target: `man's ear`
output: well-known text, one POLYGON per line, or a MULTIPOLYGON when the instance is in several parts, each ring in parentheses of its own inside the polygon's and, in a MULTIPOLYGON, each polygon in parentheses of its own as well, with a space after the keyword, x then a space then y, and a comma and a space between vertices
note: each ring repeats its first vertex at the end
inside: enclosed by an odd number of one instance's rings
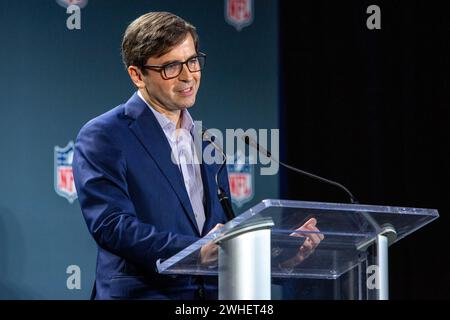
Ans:
POLYGON ((129 66, 127 69, 129 75, 132 81, 136 86, 137 88, 142 89, 145 87, 145 84, 142 78, 142 73, 140 69, 135 66, 129 66))

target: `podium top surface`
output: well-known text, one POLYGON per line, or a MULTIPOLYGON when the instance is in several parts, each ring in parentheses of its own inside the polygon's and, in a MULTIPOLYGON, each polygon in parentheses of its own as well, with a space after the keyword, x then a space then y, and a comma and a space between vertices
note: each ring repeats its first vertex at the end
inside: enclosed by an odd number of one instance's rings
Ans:
POLYGON ((420 208, 331 203, 309 202, 301 201, 266 199, 244 212, 215 232, 208 235, 189 246, 170 258, 158 263, 158 271, 163 274, 218 275, 218 262, 207 265, 200 264, 198 257, 201 247, 240 228, 259 222, 263 223, 269 220, 274 221, 271 234, 272 277, 320 278, 335 279, 367 258, 366 248, 373 243, 377 235, 389 229, 391 244, 400 240, 439 217, 437 210, 420 208), (320 233, 324 238, 317 248, 303 261, 297 265, 285 263, 297 254, 307 235, 314 233, 320 233), (316 226, 320 231, 315 232, 311 231, 297 231, 309 218, 314 218, 318 221, 316 226))

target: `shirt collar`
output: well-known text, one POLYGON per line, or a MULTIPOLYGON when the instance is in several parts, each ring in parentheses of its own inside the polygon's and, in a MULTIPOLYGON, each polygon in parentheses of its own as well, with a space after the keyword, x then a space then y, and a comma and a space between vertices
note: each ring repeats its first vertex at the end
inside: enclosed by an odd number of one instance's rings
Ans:
MULTIPOLYGON (((158 122, 163 129, 163 130, 167 130, 174 131, 176 127, 175 126, 175 125, 168 117, 161 113, 155 110, 144 98, 139 90, 138 89, 137 93, 139 97, 143 100, 153 113, 155 116, 158 122)), ((194 128, 194 122, 190 114, 187 109, 183 109, 180 114, 181 120, 181 124, 180 128, 187 130, 192 133, 192 131, 194 128)))

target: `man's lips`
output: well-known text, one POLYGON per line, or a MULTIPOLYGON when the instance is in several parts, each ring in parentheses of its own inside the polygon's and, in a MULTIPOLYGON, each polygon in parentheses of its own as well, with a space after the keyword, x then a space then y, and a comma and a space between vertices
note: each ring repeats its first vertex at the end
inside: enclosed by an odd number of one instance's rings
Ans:
POLYGON ((192 95, 194 91, 194 87, 192 86, 179 90, 176 90, 177 93, 183 96, 188 96, 192 95))

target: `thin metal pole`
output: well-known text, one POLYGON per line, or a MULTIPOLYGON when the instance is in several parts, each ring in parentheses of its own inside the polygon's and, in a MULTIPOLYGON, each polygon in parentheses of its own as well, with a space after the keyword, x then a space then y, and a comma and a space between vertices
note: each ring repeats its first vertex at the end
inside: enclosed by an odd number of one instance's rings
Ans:
POLYGON ((378 294, 378 300, 389 300, 389 290, 388 265, 389 267, 388 260, 388 248, 389 242, 387 236, 380 234, 377 237, 377 254, 378 276, 378 283, 379 287, 378 294))

